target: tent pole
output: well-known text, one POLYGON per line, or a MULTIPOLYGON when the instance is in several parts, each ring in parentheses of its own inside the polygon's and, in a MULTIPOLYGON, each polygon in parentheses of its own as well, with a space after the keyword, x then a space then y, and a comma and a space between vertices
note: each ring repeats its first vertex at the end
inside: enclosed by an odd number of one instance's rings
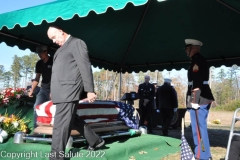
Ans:
POLYGON ((225 6, 239 14, 240 14, 240 11, 233 7, 227 4, 220 0, 217 0, 217 1, 225 6))
MULTIPOLYGON (((168 62, 156 63, 150 63, 147 65, 151 66, 158 66, 165 65, 180 64, 188 64, 191 62, 188 60, 186 61, 176 61, 172 63, 168 62)), ((224 58, 224 61, 230 60, 233 60, 240 59, 240 57, 236 56, 237 57, 228 57, 224 58)), ((221 61, 223 61, 223 59, 221 58, 214 58, 212 59, 207 59, 208 62, 221 61)), ((147 64, 134 64, 130 66, 132 67, 130 68, 139 67, 145 67, 146 65, 147 64)), ((123 68, 127 68, 127 66, 123 66, 123 68)))
MULTIPOLYGON (((15 35, 14 35, 0 31, 0 34, 11 38, 18 39, 20 41, 22 41, 37 45, 44 45, 48 46, 48 45, 35 41, 25 38, 22 38, 21 36, 21 38, 15 35)), ((52 49, 57 50, 57 49, 53 47, 49 47, 52 49)))
POLYGON ((118 92, 119 90, 118 97, 119 95, 118 100, 119 102, 121 98, 121 94, 122 82, 122 68, 119 73, 119 87, 118 92))
POLYGON ((145 9, 143 14, 139 23, 132 39, 125 55, 124 56, 124 57, 121 63, 121 68, 122 68, 129 53, 134 42, 139 30, 141 27, 141 26, 146 14, 151 2, 151 0, 149 0, 147 3, 147 5, 145 9))

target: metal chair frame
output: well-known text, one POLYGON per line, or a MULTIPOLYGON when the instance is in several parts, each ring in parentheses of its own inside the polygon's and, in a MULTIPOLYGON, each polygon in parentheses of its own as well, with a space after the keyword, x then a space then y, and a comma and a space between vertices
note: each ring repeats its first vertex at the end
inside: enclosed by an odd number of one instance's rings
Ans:
POLYGON ((240 121, 240 117, 237 116, 237 114, 240 110, 240 108, 239 108, 235 110, 232 120, 232 122, 230 130, 229 138, 228 142, 226 155, 225 160, 229 160, 228 157, 229 157, 229 153, 230 149, 233 136, 240 136, 240 134, 235 132, 234 131, 235 123, 238 121, 240 121))

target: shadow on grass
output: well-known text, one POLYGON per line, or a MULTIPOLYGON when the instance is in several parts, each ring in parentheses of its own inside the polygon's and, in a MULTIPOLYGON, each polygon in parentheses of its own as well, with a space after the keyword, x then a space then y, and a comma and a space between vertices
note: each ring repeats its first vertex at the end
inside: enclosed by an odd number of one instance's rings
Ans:
MULTIPOLYGON (((229 139, 230 130, 230 126, 210 126, 212 127, 208 127, 208 131, 209 139, 211 147, 220 147, 227 148, 228 139, 229 139)), ((192 130, 190 126, 189 126, 184 129, 184 135, 190 146, 193 148, 194 144, 192 134, 192 130)), ((169 131, 169 137, 175 138, 177 139, 181 139, 181 128, 175 128, 177 129, 170 128, 169 131)), ((156 135, 162 135, 162 133, 161 129, 156 129, 154 131, 156 135)), ((240 129, 239 127, 234 129, 237 131, 239 131, 240 129)))

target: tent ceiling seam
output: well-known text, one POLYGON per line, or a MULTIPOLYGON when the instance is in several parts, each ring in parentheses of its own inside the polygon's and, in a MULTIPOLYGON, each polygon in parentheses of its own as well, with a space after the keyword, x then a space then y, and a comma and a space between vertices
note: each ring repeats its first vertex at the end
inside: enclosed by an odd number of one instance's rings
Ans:
POLYGON ((227 4, 221 0, 215 0, 217 1, 228 8, 234 11, 239 14, 240 14, 240 11, 233 7, 227 4))
POLYGON ((137 35, 140 28, 142 24, 143 20, 144 19, 148 9, 151 2, 151 0, 149 0, 143 14, 139 23, 132 39, 126 53, 125 54, 121 64, 121 68, 123 66, 128 55, 131 49, 137 35))
MULTIPOLYGON (((142 67, 149 66, 147 67, 151 66, 166 65, 170 65, 174 66, 174 64, 188 64, 191 62, 189 61, 174 61, 176 62, 172 61, 168 61, 170 62, 158 63, 152 63, 148 64, 150 63, 140 64, 132 64, 131 67, 142 67)), ((240 57, 227 57, 229 58, 224 57, 224 60, 222 57, 220 58, 207 59, 208 62, 221 61, 233 60, 240 59, 240 57)), ((123 68, 127 68, 129 66, 123 66, 123 68)))

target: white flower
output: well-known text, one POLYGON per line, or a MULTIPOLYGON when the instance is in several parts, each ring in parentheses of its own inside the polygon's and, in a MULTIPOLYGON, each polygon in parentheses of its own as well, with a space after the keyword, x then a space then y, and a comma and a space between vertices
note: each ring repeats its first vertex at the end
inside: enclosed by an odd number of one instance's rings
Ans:
POLYGON ((3 140, 6 139, 7 139, 8 135, 8 134, 5 130, 1 130, 0 128, 0 136, 2 136, 3 140))
POLYGON ((0 134, 0 143, 3 143, 3 138, 0 134))
POLYGON ((12 123, 15 129, 16 128, 17 128, 19 124, 19 123, 15 121, 16 122, 12 122, 12 123))
POLYGON ((2 92, 3 95, 6 91, 6 90, 5 88, 2 92))
POLYGON ((6 118, 2 116, 1 118, 0 116, 0 122, 1 122, 6 118))

